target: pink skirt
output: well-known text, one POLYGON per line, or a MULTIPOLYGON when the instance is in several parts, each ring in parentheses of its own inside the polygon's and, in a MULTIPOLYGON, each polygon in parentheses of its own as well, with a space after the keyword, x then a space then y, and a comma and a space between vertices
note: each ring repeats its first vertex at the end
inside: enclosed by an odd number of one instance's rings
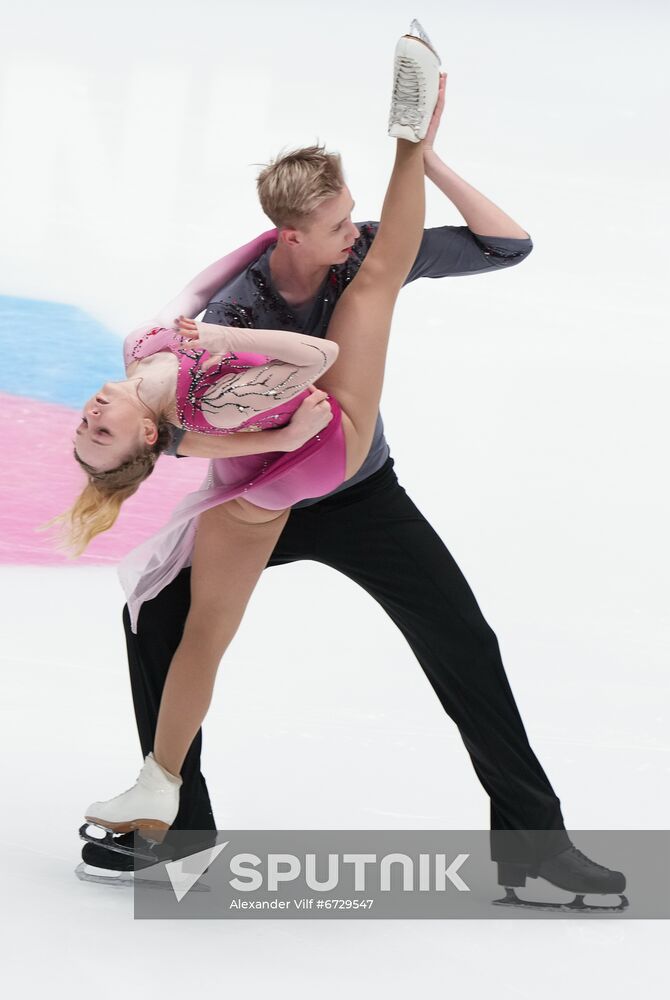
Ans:
POLYGON ((132 630, 135 634, 141 605, 156 596, 185 567, 191 563, 198 516, 207 510, 239 496, 264 509, 277 510, 288 508, 300 500, 323 496, 331 492, 345 480, 346 452, 340 406, 333 397, 329 396, 333 417, 326 427, 294 452, 274 452, 212 460, 207 478, 201 489, 186 496, 175 509, 169 522, 158 532, 130 552, 119 564, 118 572, 127 600, 132 630))

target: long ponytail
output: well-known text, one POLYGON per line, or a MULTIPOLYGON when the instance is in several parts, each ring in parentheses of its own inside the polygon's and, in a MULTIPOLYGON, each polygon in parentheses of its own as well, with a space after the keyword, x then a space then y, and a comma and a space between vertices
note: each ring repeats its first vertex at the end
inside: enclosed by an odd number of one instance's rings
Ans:
POLYGON ((123 502, 135 493, 143 481, 150 476, 161 453, 168 445, 170 437, 169 423, 161 422, 158 427, 158 436, 155 443, 115 469, 102 472, 97 471, 86 463, 74 452, 74 457, 87 475, 87 484, 74 503, 67 511, 51 520, 44 527, 56 526, 60 536, 60 547, 74 557, 81 555, 94 537, 112 527, 120 512, 123 502))

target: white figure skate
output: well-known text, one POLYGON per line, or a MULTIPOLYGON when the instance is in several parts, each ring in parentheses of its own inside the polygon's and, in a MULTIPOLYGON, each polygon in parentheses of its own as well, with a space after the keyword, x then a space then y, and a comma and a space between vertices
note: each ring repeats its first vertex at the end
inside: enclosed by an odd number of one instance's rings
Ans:
POLYGON ((116 834, 137 831, 150 843, 161 844, 177 814, 179 807, 179 792, 183 779, 165 770, 154 758, 153 753, 149 753, 135 785, 121 794, 111 799, 92 803, 86 811, 85 817, 88 822, 116 834))
POLYGON ((425 138, 437 100, 440 80, 440 58, 418 21, 414 20, 410 27, 410 35, 403 36, 397 44, 395 52, 393 93, 388 130, 390 136, 416 142, 425 138))

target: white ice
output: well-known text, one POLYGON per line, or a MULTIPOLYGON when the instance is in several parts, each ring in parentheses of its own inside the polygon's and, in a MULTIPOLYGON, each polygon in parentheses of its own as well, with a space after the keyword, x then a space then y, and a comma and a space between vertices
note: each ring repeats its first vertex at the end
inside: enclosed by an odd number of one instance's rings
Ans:
MULTIPOLYGON (((377 218, 393 151, 385 132, 392 47, 412 16, 419 16, 440 49, 449 78, 438 151, 450 166, 528 229, 536 246, 527 262, 505 273, 415 284, 404 291, 397 311, 382 410, 399 478, 451 549, 493 628, 534 749, 560 796, 568 829, 668 829, 668 552, 667 133, 667 5, 658 2, 470 3, 304 3, 121 0, 106 3, 3 4, 0 49, 0 292, 77 303, 122 333, 167 300, 202 266, 268 226, 254 198, 255 167, 283 147, 323 140, 342 152, 359 219, 377 218), (441 401, 409 420, 398 403, 416 347, 434 354, 443 390, 441 401)), ((82 884, 72 874, 81 849, 75 833, 85 804, 130 785, 140 763, 120 623, 121 593, 112 569, 1 568, 2 624, 2 970, 8 996, 181 996, 236 991, 252 997, 459 995, 525 998, 660 996, 666 967, 664 921, 133 921, 132 892, 82 884)), ((266 572, 221 671, 205 732, 204 766, 219 824, 239 828, 487 828, 488 804, 459 737, 399 633, 368 596, 323 567, 308 563, 266 572), (304 653, 296 658, 290 623, 297 614, 306 633, 304 653), (272 655, 256 655, 260 631, 272 655)), ((459 213, 436 191, 429 192, 428 225, 462 224, 459 213)))

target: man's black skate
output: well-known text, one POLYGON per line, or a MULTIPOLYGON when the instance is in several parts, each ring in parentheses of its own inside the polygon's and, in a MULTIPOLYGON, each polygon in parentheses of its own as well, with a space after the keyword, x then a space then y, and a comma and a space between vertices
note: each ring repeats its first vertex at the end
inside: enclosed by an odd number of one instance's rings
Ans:
POLYGON ((550 910, 559 910, 577 912, 615 912, 624 910, 628 905, 628 900, 623 893, 626 887, 626 880, 623 873, 609 869, 594 862, 572 845, 559 854, 544 860, 535 866, 520 864, 498 862, 498 883, 505 887, 506 897, 493 901, 497 905, 505 905, 550 910), (516 894, 516 888, 525 886, 527 877, 544 879, 559 888, 576 893, 575 898, 567 903, 536 901, 521 899, 516 894), (618 894, 621 901, 617 904, 608 905, 583 902, 586 894, 618 894))

